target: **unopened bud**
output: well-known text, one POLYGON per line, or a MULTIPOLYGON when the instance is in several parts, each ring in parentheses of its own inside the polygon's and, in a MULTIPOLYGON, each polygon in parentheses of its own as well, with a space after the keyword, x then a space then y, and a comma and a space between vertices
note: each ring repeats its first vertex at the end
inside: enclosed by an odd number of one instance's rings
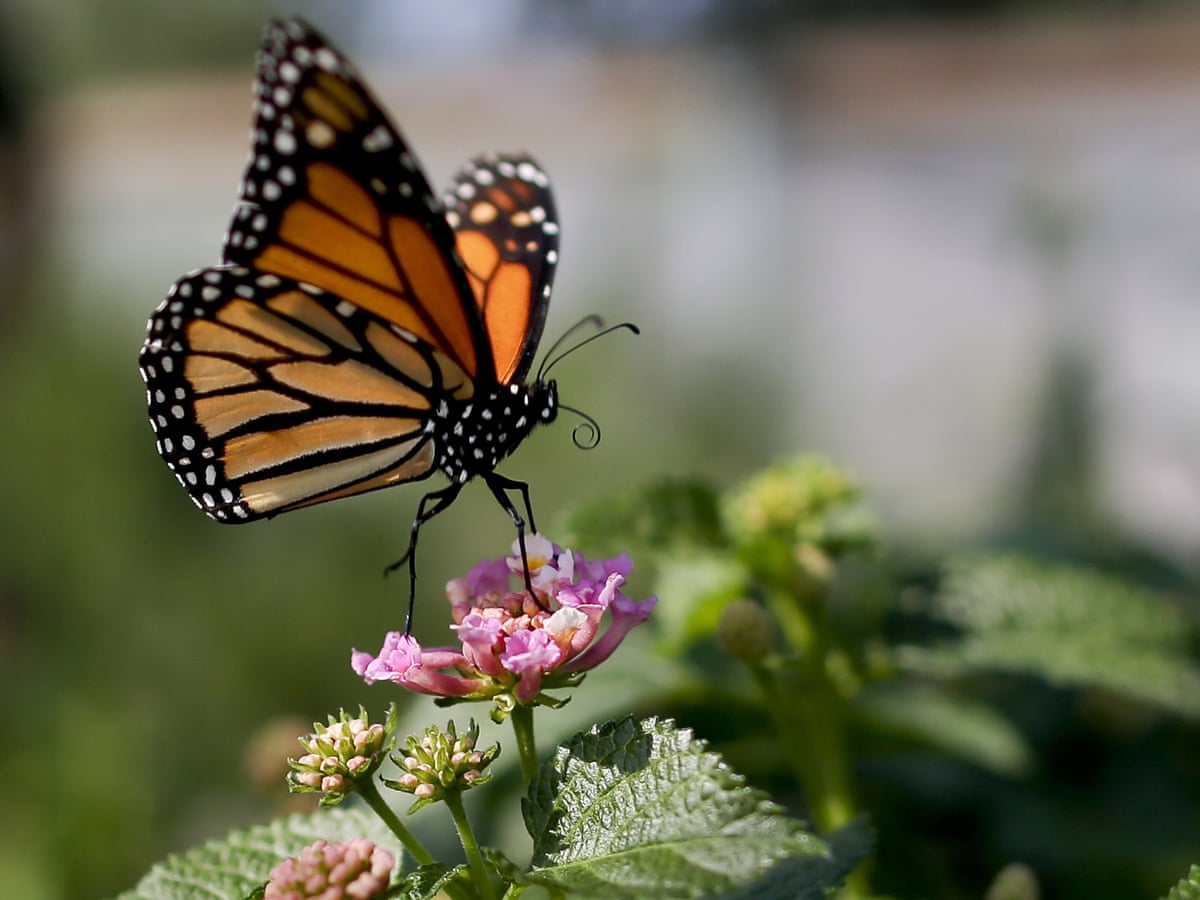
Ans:
POLYGON ((772 652, 774 643, 774 625, 770 616, 759 604, 747 599, 739 599, 731 602, 726 606, 720 618, 716 633, 717 645, 729 655, 750 664, 759 664, 772 652))

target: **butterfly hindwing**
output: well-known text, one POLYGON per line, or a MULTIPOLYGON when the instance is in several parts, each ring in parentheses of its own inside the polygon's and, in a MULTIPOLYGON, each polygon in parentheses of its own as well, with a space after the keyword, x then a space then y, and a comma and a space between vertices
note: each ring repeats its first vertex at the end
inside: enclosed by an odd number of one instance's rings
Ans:
POLYGON ((286 510, 426 477, 434 470, 436 451, 432 434, 440 397, 464 397, 470 393, 467 376, 452 360, 378 316, 319 289, 271 274, 226 267, 200 270, 179 280, 152 318, 140 361, 159 450, 199 508, 222 522, 249 521, 286 510))
POLYGON ((495 367, 466 276, 456 255, 452 230, 412 152, 345 58, 304 23, 294 19, 269 25, 260 53, 252 150, 241 188, 242 204, 231 225, 222 255, 227 262, 316 285, 402 328, 451 358, 473 381, 495 383, 495 367))
POLYGON ((444 196, 446 216, 454 230, 457 247, 481 313, 501 385, 520 381, 528 371, 544 326, 557 256, 559 222, 547 175, 533 159, 525 155, 500 155, 473 159, 458 172, 444 196))

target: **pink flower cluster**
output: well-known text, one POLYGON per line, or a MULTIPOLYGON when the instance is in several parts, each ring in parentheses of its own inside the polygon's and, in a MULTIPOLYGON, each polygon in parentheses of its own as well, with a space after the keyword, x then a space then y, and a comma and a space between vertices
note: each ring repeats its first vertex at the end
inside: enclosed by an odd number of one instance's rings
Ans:
POLYGON ((540 535, 531 535, 526 542, 534 597, 524 588, 524 569, 515 543, 512 556, 481 562, 465 577, 452 580, 446 587, 460 647, 423 648, 414 637, 389 631, 377 656, 354 650, 351 661, 353 669, 368 682, 395 681, 414 691, 447 698, 485 699, 507 694, 518 702, 531 703, 546 688, 569 686, 583 673, 607 659, 632 627, 644 621, 657 602, 656 596, 637 603, 619 591, 633 565, 626 553, 609 560, 588 561, 579 553, 561 549, 540 535), (602 632, 601 627, 606 613, 612 619, 602 632))
POLYGON ((387 891, 395 861, 393 855, 365 838, 357 838, 347 843, 331 843, 319 840, 304 848, 299 857, 289 857, 272 869, 264 895, 265 900, 307 900, 312 897, 321 900, 369 900, 383 897, 387 891))

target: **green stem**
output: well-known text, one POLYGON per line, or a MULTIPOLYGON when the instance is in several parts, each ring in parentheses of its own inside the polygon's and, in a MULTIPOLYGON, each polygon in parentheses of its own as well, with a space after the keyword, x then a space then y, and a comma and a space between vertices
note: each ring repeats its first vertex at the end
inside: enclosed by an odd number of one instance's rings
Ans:
POLYGON ((478 893, 485 900, 497 900, 497 896, 489 876, 489 872, 463 805, 461 792, 452 791, 445 796, 445 802, 453 817, 467 860, 472 879, 478 893))
POLYGON ((796 597, 777 590, 766 591, 765 599, 768 609, 778 625, 789 648, 796 653, 808 653, 816 640, 813 623, 803 610, 796 597))
POLYGON ((419 841, 402 823, 396 814, 384 800, 380 794, 374 780, 364 780, 358 787, 358 792, 371 808, 397 837, 419 865, 430 865, 436 861, 419 841))
MULTIPOLYGON (((793 770, 807 798, 814 824, 825 835, 847 825, 856 815, 844 734, 844 700, 829 674, 828 664, 833 640, 824 613, 824 597, 798 597, 774 592, 769 602, 789 645, 791 659, 778 667, 750 666, 761 689, 793 770)), ((865 876, 856 870, 846 880, 843 898, 870 897, 870 889, 865 876)))
POLYGON ((538 764, 534 734, 533 713, 533 707, 517 703, 511 714, 511 719, 517 743, 523 779, 527 787, 531 784, 538 770, 538 764))
POLYGON ((773 713, 799 780, 808 798, 814 822, 822 833, 834 832, 853 819, 855 814, 844 740, 841 701, 824 673, 784 668, 774 674, 769 697, 773 713))

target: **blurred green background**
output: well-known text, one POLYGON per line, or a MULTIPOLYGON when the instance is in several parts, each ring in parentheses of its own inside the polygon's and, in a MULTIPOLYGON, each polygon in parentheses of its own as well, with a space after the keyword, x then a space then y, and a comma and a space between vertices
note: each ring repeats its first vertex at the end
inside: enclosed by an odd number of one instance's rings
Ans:
MULTIPOLYGON (((0 893, 34 900, 103 897, 131 885, 155 858, 279 810, 287 798, 251 784, 248 746, 277 718, 316 719, 344 704, 381 708, 396 692, 361 685, 348 670, 349 647, 373 648, 401 620, 404 584, 379 575, 402 551, 420 486, 388 491, 242 528, 217 527, 193 508, 155 453, 135 361, 146 317, 178 274, 216 261, 247 149, 253 55, 266 16, 302 13, 357 61, 437 182, 481 150, 530 150, 552 174, 564 228, 549 338, 590 312, 639 322, 642 338, 608 337, 557 369, 564 401, 599 418, 606 437, 590 454, 571 446, 569 419, 533 435, 502 471, 529 481, 544 530, 568 508, 662 474, 703 473, 728 486, 783 453, 822 451, 866 482, 901 567, 915 578, 951 548, 999 541, 1093 562, 1194 594, 1200 539, 1200 55, 1200 17, 1189 4, 954 2, 553 3, 546 0, 296 3, 7 0, 0 8, 0 658, 6 782, 0 826, 0 893)), ((1179 724, 1094 735, 1062 693, 1029 691, 1020 702, 1050 771, 1067 771, 1084 815, 1114 753, 1157 772, 1165 746, 1183 782, 1121 781, 1131 808, 1197 782, 1196 734, 1179 724), (1074 769, 1080 753, 1097 758, 1095 770, 1074 769)), ((442 642, 441 584, 509 545, 512 527, 484 491, 473 489, 422 533, 420 638, 442 642)), ((966 830, 979 859, 954 875, 972 897, 1016 844, 981 826, 966 830)), ((1073 825, 1020 820, 1027 785, 988 782, 1005 814, 1042 836, 1073 825)), ((903 828, 909 813, 865 772, 882 826, 903 828)), ((908 800, 962 787, 933 764, 908 800)), ((622 699, 588 700, 588 682, 565 729, 622 699)), ((639 709, 655 686, 642 678, 625 705, 639 709)))

